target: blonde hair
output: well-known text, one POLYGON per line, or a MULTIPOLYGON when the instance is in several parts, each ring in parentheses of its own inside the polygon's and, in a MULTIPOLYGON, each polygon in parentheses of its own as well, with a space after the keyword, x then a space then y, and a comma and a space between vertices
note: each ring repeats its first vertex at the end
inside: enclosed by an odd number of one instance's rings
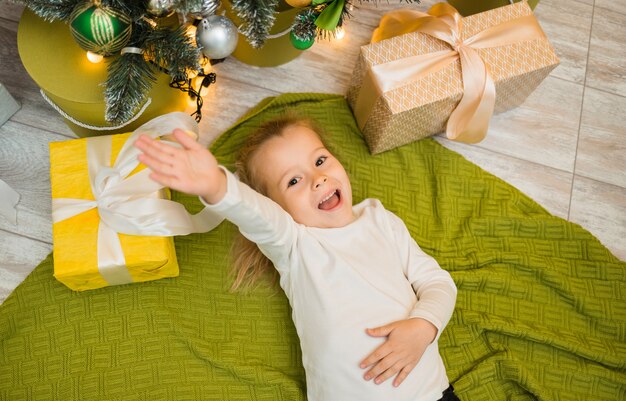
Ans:
MULTIPOLYGON (((310 129, 321 138, 322 132, 318 125, 310 119, 299 116, 290 111, 281 116, 264 123, 248 137, 240 151, 235 166, 237 175, 240 181, 246 184, 261 194, 267 196, 267 189, 257 175, 252 162, 254 156, 260 147, 270 139, 281 136, 287 128, 294 126, 302 126, 310 129)), ((232 268, 231 273, 234 278, 231 290, 251 290, 263 278, 267 278, 274 286, 278 280, 278 274, 271 261, 263 254, 255 243, 249 240, 239 232, 231 248, 232 268)))

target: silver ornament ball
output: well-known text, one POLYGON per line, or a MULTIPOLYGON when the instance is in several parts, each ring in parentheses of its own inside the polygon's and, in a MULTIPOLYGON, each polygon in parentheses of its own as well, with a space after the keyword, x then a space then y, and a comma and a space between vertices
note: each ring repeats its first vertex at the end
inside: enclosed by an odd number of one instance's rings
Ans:
POLYGON ((235 50, 238 40, 238 32, 237 28, 231 20, 226 17, 218 15, 213 15, 201 20, 197 28, 196 35, 196 39, 197 45, 201 50, 204 55, 210 59, 221 59, 227 57, 235 50))
POLYGON ((155 17, 166 17, 172 15, 174 12, 174 0, 148 0, 146 7, 146 11, 151 15, 155 17))
POLYGON ((211 15, 215 14, 220 5, 220 0, 201 0, 197 8, 193 7, 190 10, 189 14, 194 18, 201 19, 211 15))

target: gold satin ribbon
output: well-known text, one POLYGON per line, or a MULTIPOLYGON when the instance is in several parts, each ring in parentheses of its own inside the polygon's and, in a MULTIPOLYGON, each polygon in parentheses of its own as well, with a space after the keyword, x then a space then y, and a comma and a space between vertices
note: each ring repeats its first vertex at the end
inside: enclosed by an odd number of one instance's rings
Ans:
POLYGON ((378 98, 387 92, 419 79, 428 74, 436 72, 460 58, 463 88, 463 97, 447 121, 446 134, 449 139, 469 143, 477 143, 485 137, 494 108, 496 95, 494 82, 489 73, 488 68, 477 49, 481 49, 508 45, 518 42, 545 38, 543 31, 532 14, 513 19, 488 28, 472 36, 463 39, 463 19, 456 9, 447 3, 437 3, 426 13, 413 10, 399 10, 388 13, 382 17, 379 27, 373 32, 372 43, 403 34, 417 32, 428 34, 449 44, 450 49, 431 53, 408 57, 373 66, 366 74, 354 110, 362 130, 378 98))
POLYGON ((116 159, 114 165, 110 166, 112 147, 111 136, 87 137, 87 154, 89 179, 94 199, 56 198, 52 200, 52 218, 54 224, 97 207, 100 219, 98 230, 97 251, 98 269, 102 277, 111 285, 131 283, 133 279, 128 272, 118 233, 134 235, 155 236, 170 236, 209 231, 217 226, 223 219, 205 208, 199 213, 191 216, 182 204, 159 197, 163 187, 149 178, 150 171, 146 169, 130 175, 139 164, 137 157, 140 151, 133 146, 136 139, 143 134, 156 138, 168 135, 177 127, 198 134, 197 124, 191 117, 181 112, 174 112, 153 119, 141 126, 128 138, 116 159))

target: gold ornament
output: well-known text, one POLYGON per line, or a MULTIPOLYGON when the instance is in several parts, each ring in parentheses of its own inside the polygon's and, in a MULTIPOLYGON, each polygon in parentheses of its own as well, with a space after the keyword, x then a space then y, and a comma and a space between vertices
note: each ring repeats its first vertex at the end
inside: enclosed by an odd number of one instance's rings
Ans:
POLYGON ((312 1, 313 0, 285 0, 286 3, 291 6, 295 8, 303 8, 308 6, 311 5, 312 1))

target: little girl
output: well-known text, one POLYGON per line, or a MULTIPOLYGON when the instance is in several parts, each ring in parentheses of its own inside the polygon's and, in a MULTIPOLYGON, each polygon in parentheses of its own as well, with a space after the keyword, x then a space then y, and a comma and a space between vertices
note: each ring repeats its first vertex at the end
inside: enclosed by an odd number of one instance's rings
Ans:
MULTIPOLYGON (((310 401, 413 401, 458 400, 449 384, 436 341, 452 315, 456 297, 456 288, 450 276, 434 259, 423 252, 411 237, 404 223, 375 199, 367 199, 353 206, 350 180, 342 165, 325 147, 315 126, 307 120, 285 117, 265 124, 250 137, 238 160, 238 178, 218 164, 212 154, 180 130, 173 131, 182 148, 176 148, 143 135, 135 144, 143 152, 138 159, 152 170, 151 178, 163 185, 198 196, 207 207, 237 225, 244 236, 255 243, 279 273, 281 285, 291 304, 294 323, 300 340, 307 385, 307 396, 310 401)), ((239 266, 238 283, 244 277, 255 276, 255 266, 239 266)))

